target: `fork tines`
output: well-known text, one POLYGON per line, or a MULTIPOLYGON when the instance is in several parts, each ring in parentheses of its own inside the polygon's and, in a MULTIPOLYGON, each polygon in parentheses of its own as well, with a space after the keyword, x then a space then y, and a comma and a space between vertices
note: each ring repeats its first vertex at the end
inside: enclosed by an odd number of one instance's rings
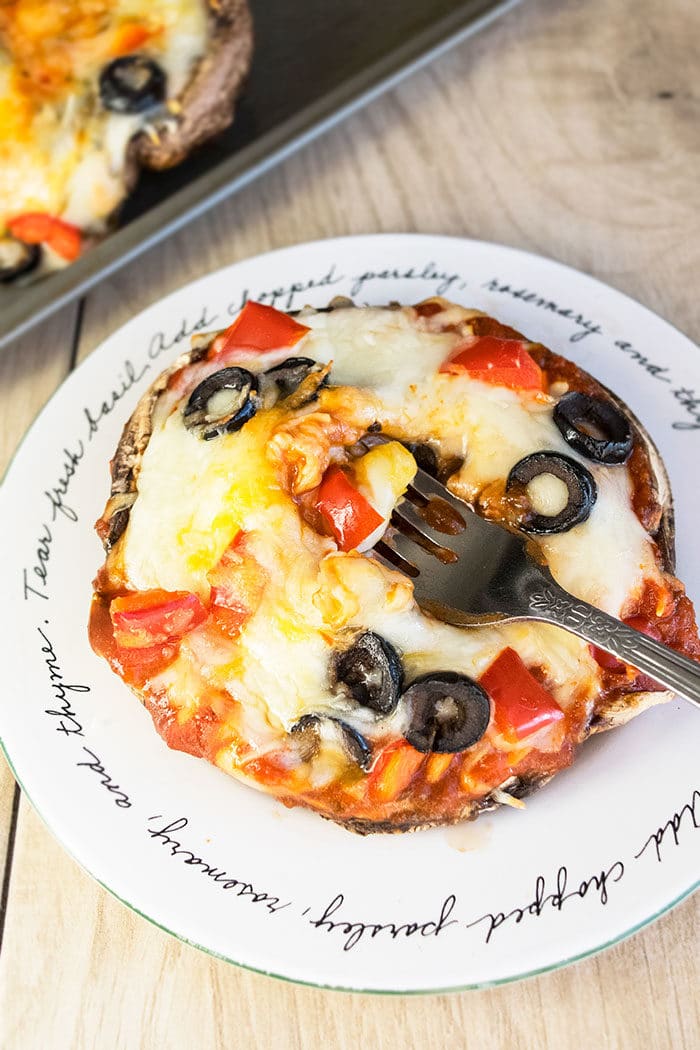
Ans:
POLYGON ((402 502, 392 513, 391 528, 373 549, 383 562, 412 576, 436 569, 435 558, 444 565, 458 561, 458 554, 449 542, 467 526, 463 516, 465 508, 446 488, 424 471, 419 469, 402 502))

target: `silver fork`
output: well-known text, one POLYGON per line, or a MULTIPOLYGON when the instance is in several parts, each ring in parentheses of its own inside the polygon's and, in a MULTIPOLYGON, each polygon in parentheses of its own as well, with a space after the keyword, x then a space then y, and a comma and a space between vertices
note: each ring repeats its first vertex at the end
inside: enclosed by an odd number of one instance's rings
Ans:
POLYGON ((372 554, 388 567, 401 570, 413 578, 415 596, 420 606, 441 620, 460 626, 476 626, 515 619, 542 621, 566 629, 638 669, 700 707, 700 665, 563 590, 545 566, 536 559, 535 543, 479 516, 424 470, 419 469, 405 497, 392 514, 391 528, 375 546, 372 554))

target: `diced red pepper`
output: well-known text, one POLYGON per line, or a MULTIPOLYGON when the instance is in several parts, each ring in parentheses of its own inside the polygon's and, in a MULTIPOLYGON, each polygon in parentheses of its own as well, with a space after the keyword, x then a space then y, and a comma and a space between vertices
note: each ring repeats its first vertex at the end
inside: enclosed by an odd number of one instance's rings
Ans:
POLYGON ((250 776, 268 786, 282 786, 286 784, 291 786, 295 778, 297 770, 289 764, 289 755, 285 750, 268 752, 261 757, 255 757, 241 763, 241 768, 245 775, 250 776))
POLYGON ((46 244, 65 260, 73 261, 80 255, 82 246, 82 233, 77 227, 47 213, 26 213, 9 220, 7 225, 12 236, 28 244, 46 244))
POLYGON ((201 601, 195 594, 185 591, 168 592, 160 588, 130 593, 114 599, 110 606, 110 614, 116 643, 122 647, 144 649, 157 647, 169 642, 177 641, 201 623, 207 617, 207 612, 201 601))
POLYGON ((537 680, 527 668, 517 653, 512 648, 506 648, 489 667, 479 682, 494 701, 494 717, 497 728, 504 734, 520 740, 547 726, 555 724, 564 718, 564 713, 553 697, 537 680))
POLYGON ((247 536, 246 532, 239 532, 216 566, 207 575, 211 588, 210 597, 212 617, 218 628, 230 638, 235 638, 260 604, 267 580, 267 574, 260 564, 245 548, 247 536))
POLYGON ((114 635, 114 628, 110 615, 109 607, 99 599, 93 598, 89 623, 89 637, 93 650, 98 654, 105 657, 113 668, 128 684, 142 687, 148 679, 162 671, 177 656, 178 646, 177 642, 169 642, 159 645, 142 648, 126 648, 118 644, 114 635))
POLYGON ((390 802, 397 798, 407 788, 425 759, 425 755, 415 749, 407 743, 393 743, 381 752, 370 774, 367 785, 369 797, 376 802, 390 802))
POLYGON ((142 23, 127 21, 118 26, 113 34, 111 51, 112 55, 120 56, 128 54, 140 48, 154 35, 153 31, 142 23))
POLYGON ((521 340, 498 338, 494 336, 472 337, 468 342, 458 347, 440 367, 440 372, 454 374, 468 374, 471 378, 494 385, 503 386, 511 389, 542 390, 542 371, 529 353, 521 340))
POLYGON ((211 353, 215 355, 237 348, 260 352, 290 347, 294 346, 310 329, 286 314, 271 307, 249 300, 233 323, 228 329, 218 335, 212 344, 211 353))
POLYGON ((316 505, 324 521, 332 533, 340 549, 346 551, 355 549, 373 532, 382 524, 383 519, 362 494, 351 482, 339 466, 333 464, 325 473, 319 488, 316 505))

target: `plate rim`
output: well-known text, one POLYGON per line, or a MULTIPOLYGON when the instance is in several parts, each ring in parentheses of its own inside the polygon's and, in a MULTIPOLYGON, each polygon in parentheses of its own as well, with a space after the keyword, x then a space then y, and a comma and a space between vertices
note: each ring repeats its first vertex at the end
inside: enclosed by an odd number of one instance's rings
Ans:
MULTIPOLYGON (((145 306, 122 324, 112 330, 63 378, 47 400, 39 409, 12 454, 0 480, 0 497, 13 466, 48 408, 73 381, 73 377, 103 348, 104 344, 145 313, 195 286, 204 284, 221 273, 273 256, 327 246, 342 246, 365 241, 447 242, 475 249, 499 249, 518 256, 525 262, 532 259, 562 271, 573 278, 584 280, 621 298, 637 310, 663 323, 696 351, 700 348, 686 333, 637 299, 592 275, 553 258, 504 243, 449 234, 402 231, 383 231, 376 233, 352 234, 282 245, 226 264, 186 282, 145 306)), ((363 988, 341 984, 327 984, 264 969, 239 960, 175 931, 120 895, 80 860, 44 816, 16 769, 0 732, 0 747, 17 785, 56 842, 86 874, 114 898, 154 926, 187 945, 244 970, 296 985, 329 991, 366 995, 408 997, 459 993, 498 987, 553 972, 596 955, 628 939, 674 909, 700 889, 700 876, 678 895, 627 929, 600 944, 547 965, 493 979, 436 987, 399 989, 395 988, 363 988)))

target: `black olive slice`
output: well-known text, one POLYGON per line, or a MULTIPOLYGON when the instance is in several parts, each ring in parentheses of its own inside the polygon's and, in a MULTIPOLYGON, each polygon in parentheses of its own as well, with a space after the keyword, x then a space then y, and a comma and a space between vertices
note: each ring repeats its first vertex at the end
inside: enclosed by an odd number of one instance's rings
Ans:
POLYGON ((413 456, 419 468, 423 470, 434 478, 438 478, 439 464, 438 457, 434 449, 428 444, 417 442, 401 442, 404 446, 413 456))
POLYGON ((472 679, 460 673, 445 671, 430 673, 415 679, 404 693, 402 699, 408 706, 410 725, 405 737, 409 744, 420 752, 457 753, 470 747, 483 737, 489 723, 491 711, 491 702, 486 692, 472 679))
POLYGON ((41 257, 41 247, 37 244, 28 244, 12 238, 3 238, 0 242, 0 283, 9 283, 19 277, 29 273, 38 267, 41 257))
POLYGON ((337 730, 343 746, 354 762, 364 770, 370 769, 372 754, 370 746, 363 736, 353 727, 340 719, 330 716, 310 713, 304 715, 291 728, 292 733, 301 735, 307 742, 302 755, 305 761, 310 760, 318 751, 321 738, 321 721, 337 730))
POLYGON ((384 715, 390 714, 397 706, 403 678, 403 670, 401 661, 395 649, 387 640, 370 631, 362 634, 351 647, 336 656, 334 668, 336 682, 343 684, 355 700, 361 705, 384 715))
POLYGON ((162 103, 166 93, 166 75, 162 68, 152 59, 142 54, 132 54, 117 58, 102 69, 99 78, 99 90, 102 103, 107 110, 122 114, 131 114, 142 113, 162 103))
POLYGON ((328 384, 330 372, 330 365, 325 365, 304 357, 292 357, 264 372, 263 387, 265 407, 271 407, 279 398, 288 399, 286 407, 290 409, 297 409, 315 400, 320 390, 328 384))
POLYGON ((568 491, 567 505, 558 513, 551 515, 531 513, 519 523, 520 530, 534 534, 545 534, 562 533, 587 520, 597 497, 597 486, 590 472, 578 462, 569 457, 553 451, 543 451, 524 457, 510 470, 505 489, 510 492, 520 489, 524 491, 532 480, 542 474, 550 474, 564 481, 568 491))
POLYGON ((571 392, 564 395, 557 403, 554 409, 553 418, 565 441, 575 450, 593 461, 608 465, 616 465, 625 463, 632 451, 634 437, 631 424, 624 414, 610 402, 578 392, 571 392))
POLYGON ((319 370, 323 367, 312 359, 304 357, 292 357, 267 370, 265 375, 273 379, 278 388, 281 397, 286 397, 297 389, 300 384, 312 370, 319 370))
POLYGON ((252 372, 239 367, 228 367, 211 374, 196 387, 190 396, 184 410, 185 425, 190 429, 197 430, 204 440, 209 440, 221 434, 239 431, 245 423, 255 415, 258 407, 258 379, 252 372))

